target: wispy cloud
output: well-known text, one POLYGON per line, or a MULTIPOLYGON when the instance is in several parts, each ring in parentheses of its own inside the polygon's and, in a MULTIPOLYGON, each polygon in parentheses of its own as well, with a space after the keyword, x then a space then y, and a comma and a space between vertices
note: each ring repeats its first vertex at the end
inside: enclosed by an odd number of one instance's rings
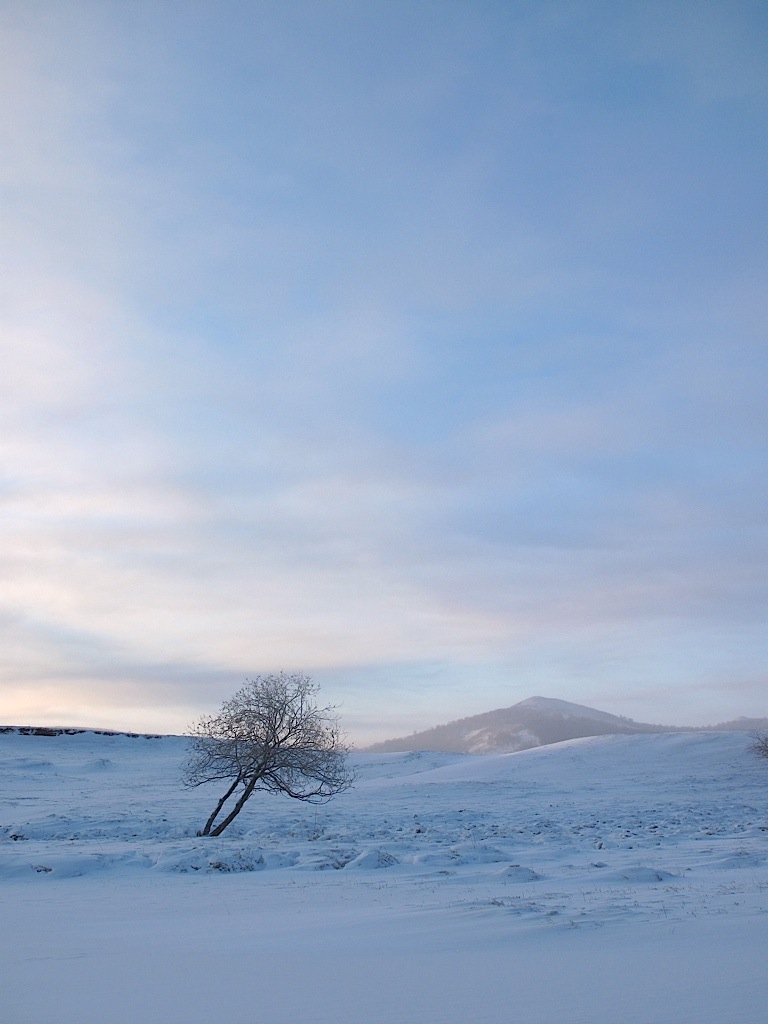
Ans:
POLYGON ((361 734, 401 731, 545 690, 657 719, 679 715, 683 694, 700 694, 705 719, 758 711, 765 652, 765 381, 766 155, 761 133, 768 96, 765 13, 759 5, 701 4, 696 16, 668 5, 543 4, 532 8, 342 4, 100 5, 6 4, 0 13, 4 190, 0 415, 2 715, 186 724, 190 710, 217 702, 246 672, 296 666, 317 672, 361 734))

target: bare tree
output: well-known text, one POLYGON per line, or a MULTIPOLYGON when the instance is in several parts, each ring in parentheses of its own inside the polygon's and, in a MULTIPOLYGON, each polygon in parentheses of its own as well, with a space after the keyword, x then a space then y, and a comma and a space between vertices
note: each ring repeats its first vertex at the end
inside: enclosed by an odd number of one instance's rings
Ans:
POLYGON ((755 732, 750 735, 753 741, 751 748, 756 755, 763 757, 768 758, 768 733, 755 732))
POLYGON ((323 802, 350 786, 355 779, 347 764, 348 749, 339 730, 337 717, 333 706, 318 707, 314 700, 318 687, 305 674, 280 674, 258 675, 223 703, 218 714, 201 717, 190 729, 190 746, 183 772, 184 785, 195 787, 214 781, 225 781, 229 784, 198 836, 218 836, 230 825, 254 791, 259 789, 280 793, 302 801, 323 802), (216 823, 230 799, 236 800, 223 818, 216 823))

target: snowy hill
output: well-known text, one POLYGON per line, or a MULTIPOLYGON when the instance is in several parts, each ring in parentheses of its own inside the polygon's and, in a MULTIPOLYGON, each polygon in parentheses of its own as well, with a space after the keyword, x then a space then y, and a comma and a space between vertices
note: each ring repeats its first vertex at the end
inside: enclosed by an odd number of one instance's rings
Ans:
POLYGON ((365 749, 373 752, 390 752, 410 750, 432 750, 459 753, 485 754, 517 751, 583 737, 614 734, 659 733, 679 730, 636 722, 585 706, 561 700, 536 696, 509 707, 469 717, 407 736, 380 742, 365 749))
POLYGON ((229 831, 214 841, 195 834, 219 794, 216 786, 184 791, 178 782, 186 740, 91 733, 28 733, 0 732, 0 883, 4 1018, 13 1024, 136 1024, 199 1024, 212 1019, 394 1024, 507 1024, 510 1018, 545 1024, 621 1019, 626 1024, 746 1024, 760 1019, 768 998, 764 959, 768 930, 767 765, 752 754, 744 734, 707 732, 602 736, 482 758, 442 753, 355 754, 358 785, 321 808, 257 793, 229 831))
POLYGON ((123 736, 133 738, 161 739, 160 734, 140 733, 106 729, 96 729, 79 727, 9 726, 0 726, 0 734, 14 734, 32 736, 54 737, 64 735, 74 735, 89 734, 101 736, 123 736))
MULTIPOLYGON (((695 727, 671 727, 641 723, 582 705, 558 699, 534 696, 510 707, 469 717, 406 736, 379 742, 364 749, 373 752, 422 751, 426 750, 473 754, 509 753, 583 737, 606 735, 621 735, 701 731, 695 727)), ((742 718, 703 729, 723 731, 768 731, 768 719, 752 719, 742 718)))
POLYGON ((500 844, 493 854, 501 861, 520 856, 520 840, 539 846, 533 835, 593 848, 654 850, 678 837, 736 833, 764 841, 766 824, 756 806, 764 807, 768 771, 751 753, 744 735, 689 733, 592 737, 520 752, 478 758, 434 752, 352 755, 359 781, 352 791, 319 808, 265 794, 254 795, 245 813, 220 840, 201 840, 195 833, 217 793, 215 785, 195 790, 181 789, 180 769, 187 743, 183 737, 140 737, 84 731, 74 734, 0 734, 0 777, 4 778, 0 808, 0 878, 27 874, 34 863, 49 867, 54 875, 83 875, 92 870, 121 872, 127 864, 165 871, 211 870, 209 857, 236 849, 241 865, 296 868, 348 865, 375 850, 401 866, 431 862, 457 865, 472 859, 462 837, 469 837, 481 863, 489 859, 489 843, 500 844))

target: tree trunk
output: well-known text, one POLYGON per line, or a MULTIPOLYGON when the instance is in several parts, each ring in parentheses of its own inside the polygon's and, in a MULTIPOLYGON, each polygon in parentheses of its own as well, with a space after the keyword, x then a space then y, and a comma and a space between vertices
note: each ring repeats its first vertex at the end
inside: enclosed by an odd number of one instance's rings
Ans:
MULTIPOLYGON (((203 829, 197 833, 200 836, 207 836, 211 834, 211 829, 216 818, 226 802, 234 792, 241 780, 239 775, 231 786, 217 804, 213 812, 207 821, 203 829)), ((217 835, 218 831, 212 834, 217 835)))
MULTIPOLYGON (((241 811, 245 803, 252 793, 257 783, 261 777, 261 772, 253 775, 233 809, 225 819, 214 829, 205 834, 215 837, 221 834, 241 811)), ((234 788, 231 788, 230 795, 234 788)))

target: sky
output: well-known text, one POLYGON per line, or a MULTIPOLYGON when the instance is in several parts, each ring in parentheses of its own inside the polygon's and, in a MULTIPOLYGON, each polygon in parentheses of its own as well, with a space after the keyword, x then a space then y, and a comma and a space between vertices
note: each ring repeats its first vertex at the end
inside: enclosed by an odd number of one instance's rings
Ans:
POLYGON ((768 713, 768 287, 768 6, 760 0, 503 2, 368 0, 0 0, 0 721, 180 732, 258 672, 307 671, 356 744, 399 735, 543 694, 662 724, 707 724, 768 713))

